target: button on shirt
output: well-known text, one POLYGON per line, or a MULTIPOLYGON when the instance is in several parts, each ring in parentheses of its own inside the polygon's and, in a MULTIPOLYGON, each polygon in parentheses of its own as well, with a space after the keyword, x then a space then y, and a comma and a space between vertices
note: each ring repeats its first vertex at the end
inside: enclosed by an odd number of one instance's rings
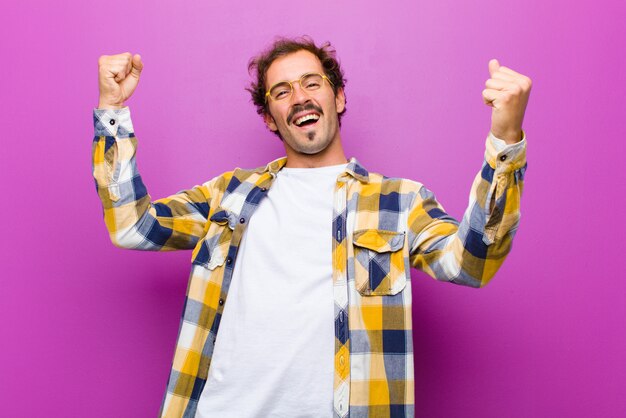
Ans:
MULTIPOLYGON (((510 249, 520 218, 519 208, 526 167, 526 140, 507 146, 490 134, 486 141, 485 159, 472 184, 468 208, 460 222, 448 215, 430 190, 420 183, 406 179, 388 178, 367 170, 353 158, 338 177, 334 188, 331 241, 334 348, 333 355, 333 417, 414 416, 413 351, 411 312, 412 307, 410 267, 415 267, 438 280, 475 287, 485 286, 497 271, 510 249)), ((111 240, 120 247, 148 250, 192 249, 192 269, 180 331, 161 412, 164 417, 194 416, 207 381, 225 307, 229 304, 229 292, 244 232, 286 161, 284 157, 254 170, 234 170, 187 190, 151 202, 135 164, 137 143, 128 108, 118 110, 94 110, 93 172, 111 240)))

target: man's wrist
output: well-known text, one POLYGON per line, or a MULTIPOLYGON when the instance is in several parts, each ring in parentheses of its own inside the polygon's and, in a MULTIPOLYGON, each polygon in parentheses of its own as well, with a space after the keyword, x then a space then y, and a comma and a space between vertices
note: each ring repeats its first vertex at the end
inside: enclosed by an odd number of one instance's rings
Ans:
POLYGON ((516 131, 504 132, 500 132, 496 133, 492 131, 491 132, 493 136, 503 141, 508 145, 515 144, 519 142, 523 139, 523 133, 521 129, 516 131))
POLYGON ((98 109, 108 109, 117 110, 121 109, 125 107, 125 105, 124 103, 118 104, 112 104, 105 102, 100 101, 98 105, 98 109))

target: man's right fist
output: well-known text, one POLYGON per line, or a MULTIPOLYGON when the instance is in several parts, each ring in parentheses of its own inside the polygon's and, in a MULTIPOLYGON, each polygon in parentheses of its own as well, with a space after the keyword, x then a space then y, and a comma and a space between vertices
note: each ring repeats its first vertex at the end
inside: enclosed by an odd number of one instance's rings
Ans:
POLYGON ((143 65, 139 54, 132 55, 131 53, 127 52, 122 54, 108 56, 103 54, 98 60, 99 72, 99 90, 100 92, 98 108, 120 109, 124 107, 124 103, 133 93, 138 84, 143 65))

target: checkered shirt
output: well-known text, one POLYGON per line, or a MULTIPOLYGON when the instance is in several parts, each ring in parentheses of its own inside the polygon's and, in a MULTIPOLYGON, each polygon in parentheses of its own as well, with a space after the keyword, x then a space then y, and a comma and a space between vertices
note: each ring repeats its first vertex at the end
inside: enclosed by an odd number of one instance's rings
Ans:
MULTIPOLYGON (((446 213, 431 191, 418 182, 370 173, 353 158, 337 179, 335 187, 332 246, 335 334, 334 377, 334 417, 414 417, 414 385, 410 266, 417 268, 438 280, 474 287, 482 287, 490 281, 508 254, 520 219, 519 209, 526 163, 526 140, 503 148, 488 136, 484 162, 472 185, 467 209, 460 223, 446 213)), ((240 244, 247 225, 285 161, 283 157, 255 170, 235 169, 204 183, 162 199, 152 201, 137 170, 135 155, 137 143, 128 108, 117 110, 94 109, 93 173, 111 241, 117 246, 130 249, 164 251, 182 249, 192 249, 192 267, 172 367, 160 413, 161 417, 193 417, 209 371, 212 355, 240 244)))

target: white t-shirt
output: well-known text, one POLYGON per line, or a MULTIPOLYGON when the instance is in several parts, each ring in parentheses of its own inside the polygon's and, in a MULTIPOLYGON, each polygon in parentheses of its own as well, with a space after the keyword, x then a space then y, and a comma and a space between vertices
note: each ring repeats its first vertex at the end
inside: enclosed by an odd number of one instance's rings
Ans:
POLYGON ((239 252, 222 317, 207 380, 199 401, 196 418, 306 417, 317 418, 333 415, 334 311, 332 276, 332 224, 334 188, 338 175, 345 170, 346 164, 317 168, 282 168, 249 223, 240 245, 239 252))

